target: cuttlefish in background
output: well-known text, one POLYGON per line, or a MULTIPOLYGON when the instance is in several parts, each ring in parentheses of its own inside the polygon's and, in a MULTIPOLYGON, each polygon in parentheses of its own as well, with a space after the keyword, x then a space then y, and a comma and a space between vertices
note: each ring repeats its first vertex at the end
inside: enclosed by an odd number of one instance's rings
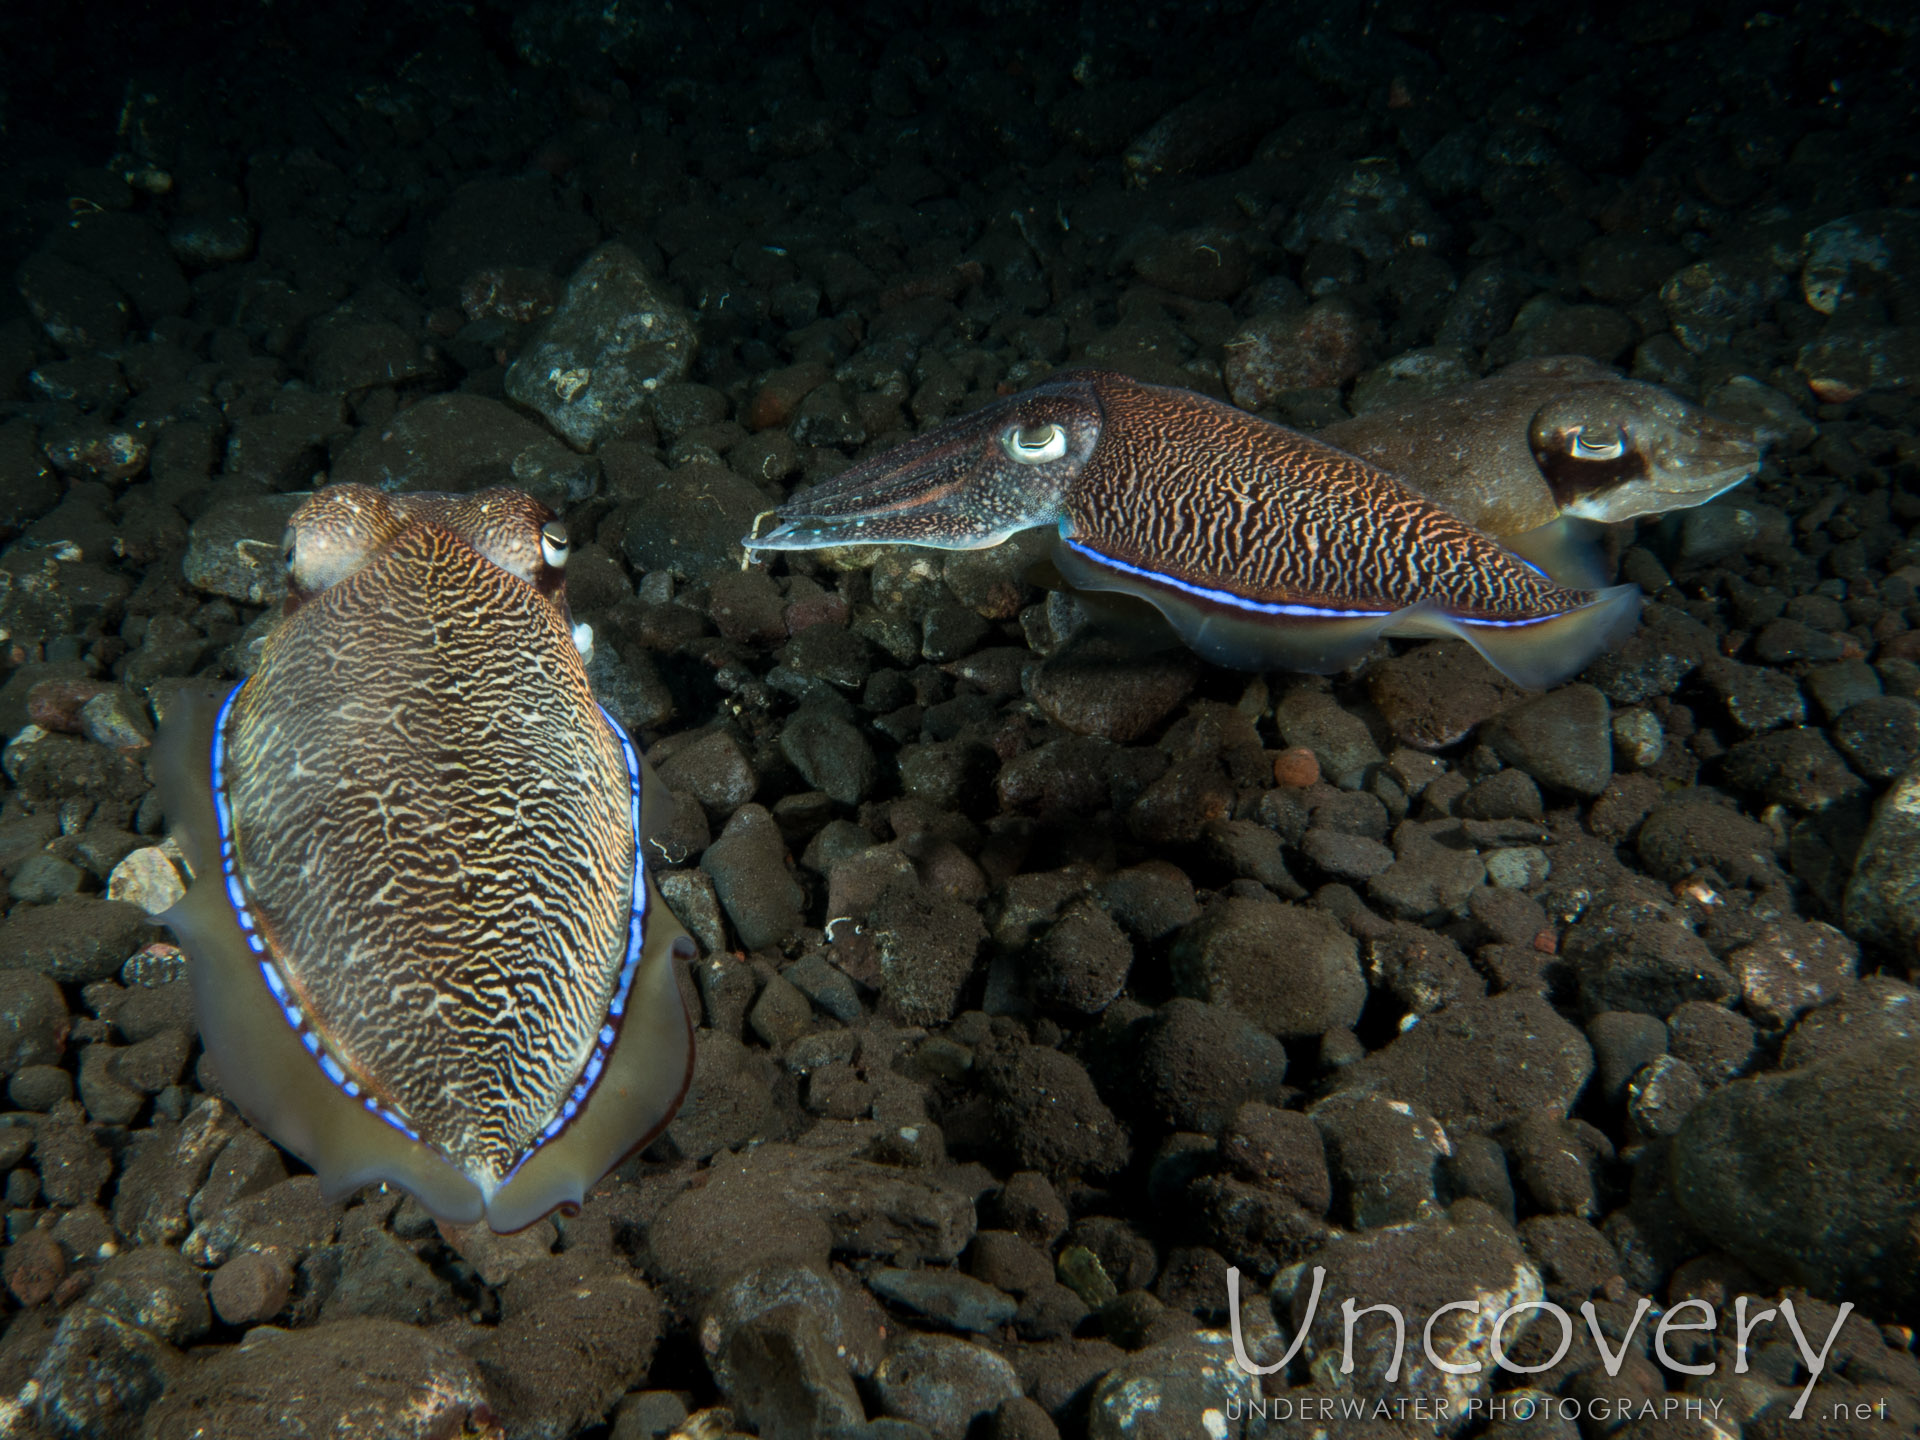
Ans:
POLYGON ((1068 371, 872 458, 779 507, 775 529, 742 540, 749 551, 791 551, 852 544, 903 543, 947 549, 985 549, 1031 527, 1054 527, 1053 563, 1069 586, 1132 594, 1156 607, 1191 648, 1211 661, 1243 669, 1341 670, 1385 635, 1461 637, 1517 683, 1544 688, 1573 674, 1638 619, 1639 591, 1633 586, 1597 590, 1565 587, 1388 473, 1348 453, 1193 392, 1145 384, 1107 371, 1068 371))
POLYGON ((1577 554, 1583 527, 1567 522, 1616 522, 1703 504, 1754 474, 1761 451, 1750 429, 1711 416, 1660 387, 1623 378, 1615 371, 1586 357, 1562 356, 1523 361, 1485 379, 1402 405, 1386 406, 1317 432, 1317 437, 1396 473, 1421 493, 1520 553, 1554 568, 1555 557, 1577 554))
POLYGON ((671 962, 692 946, 660 900, 642 861, 650 776, 630 739, 594 699, 564 601, 565 531, 544 506, 518 491, 392 495, 347 484, 321 490, 294 512, 288 529, 286 620, 269 638, 256 672, 221 701, 183 696, 166 716, 155 765, 167 815, 196 879, 165 919, 189 953, 200 1030, 226 1092, 257 1126, 314 1166, 329 1197, 377 1180, 403 1185, 440 1219, 512 1231, 581 1200, 588 1186, 665 1124, 687 1088, 692 1033, 671 962))

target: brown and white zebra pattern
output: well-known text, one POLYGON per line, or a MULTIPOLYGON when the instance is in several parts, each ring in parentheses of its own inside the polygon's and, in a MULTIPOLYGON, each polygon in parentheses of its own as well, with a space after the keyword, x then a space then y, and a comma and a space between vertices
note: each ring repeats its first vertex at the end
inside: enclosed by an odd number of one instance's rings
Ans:
POLYGON ((1093 377, 1102 412, 1100 442, 1068 492, 1061 536, 1088 559, 1210 602, 1262 614, 1313 616, 1384 615, 1424 600, 1471 624, 1526 624, 1588 604, 1593 593, 1562 588, 1484 535, 1422 498, 1391 475, 1330 446, 1198 395, 1103 374, 1093 377))
POLYGON ((502 1182, 556 1123, 609 1043, 609 1011, 632 972, 645 896, 637 851, 637 760, 594 701, 561 608, 438 525, 411 524, 373 561, 307 599, 272 638, 260 669, 235 698, 224 732, 234 867, 254 925, 301 1021, 348 1082, 488 1187, 502 1182))

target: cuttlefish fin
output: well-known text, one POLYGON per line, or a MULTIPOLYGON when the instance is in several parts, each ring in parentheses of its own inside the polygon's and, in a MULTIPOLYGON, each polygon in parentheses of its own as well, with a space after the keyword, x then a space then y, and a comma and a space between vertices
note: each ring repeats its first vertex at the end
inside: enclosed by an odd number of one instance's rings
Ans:
POLYGON ((1552 522, 1516 536, 1502 536, 1499 543, 1558 583, 1566 588, 1596 590, 1607 586, 1612 577, 1603 544, 1604 524, 1564 515, 1552 522))
MULTIPOLYGON (((1089 561, 1068 544, 1055 545, 1051 560, 1066 583, 1083 592, 1115 592, 1150 604, 1189 648, 1211 663, 1244 670, 1286 670, 1325 674, 1340 672, 1359 660, 1387 631, 1395 616, 1388 612, 1351 616, 1322 615, 1307 617, 1245 616, 1225 606, 1191 601, 1089 561)), ((1119 606, 1095 605, 1095 613, 1124 614, 1119 606)))
POLYGON ((676 969, 696 952, 647 875, 647 943, 607 1065, 580 1111, 559 1136, 533 1152, 485 1206, 491 1228, 505 1234, 531 1225, 555 1209, 577 1212, 589 1188, 625 1157, 643 1147, 662 1131, 682 1100, 691 1080, 694 1056, 692 1023, 676 978, 676 969))
POLYGON ((171 705, 155 745, 154 772, 168 820, 197 876, 185 897, 157 918, 172 929, 187 953, 197 1019, 205 1048, 218 1054, 220 1087, 248 1120, 314 1167, 326 1198, 339 1199, 372 1180, 389 1180, 413 1192, 429 1211, 454 1223, 473 1223, 485 1210, 479 1188, 447 1159, 357 1104, 330 1081, 299 1041, 271 994, 224 892, 209 760, 218 702, 192 692, 182 692, 171 705))
POLYGON ((1559 614, 1508 622, 1475 621, 1449 613, 1428 599, 1390 612, 1270 614, 1242 614, 1227 605, 1189 599, 1091 562, 1064 543, 1055 547, 1054 564, 1075 588, 1132 594, 1152 604, 1192 650, 1216 664, 1246 670, 1284 669, 1329 675, 1350 667, 1384 636, 1426 636, 1464 639, 1503 675, 1528 688, 1550 688, 1577 673, 1598 654, 1633 628, 1638 617, 1642 593, 1632 584, 1598 591, 1587 603, 1559 614))
POLYGON ((1504 676, 1527 689, 1548 689, 1575 676, 1598 655, 1630 633, 1638 621, 1643 595, 1635 584, 1599 590, 1586 605, 1538 620, 1492 624, 1462 619, 1424 601, 1399 613, 1387 633, 1406 636, 1419 635, 1463 639, 1504 676))

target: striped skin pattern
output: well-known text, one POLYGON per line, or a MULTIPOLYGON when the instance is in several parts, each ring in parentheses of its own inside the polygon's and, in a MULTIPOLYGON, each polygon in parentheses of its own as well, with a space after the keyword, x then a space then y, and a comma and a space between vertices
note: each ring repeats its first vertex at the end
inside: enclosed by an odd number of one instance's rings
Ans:
POLYGON ((1385 616, 1424 601, 1470 625, 1512 626, 1563 614, 1591 602, 1593 592, 1563 588, 1389 474, 1334 448, 1193 392, 1148 385, 1108 371, 1069 371, 864 462, 826 484, 798 494, 776 513, 783 524, 742 541, 750 552, 888 541, 960 549, 994 546, 1021 529, 1056 523, 1066 546, 1092 566, 1176 593, 1179 603, 1286 619, 1385 616), (1048 464, 1019 463, 1008 454, 1007 437, 1052 426, 1064 431, 1064 454, 1048 464))
POLYGON ((567 622, 558 576, 540 573, 539 505, 510 491, 472 497, 394 496, 336 486, 296 513, 288 619, 270 640, 260 668, 234 698, 222 732, 235 864, 256 927, 287 990, 281 1007, 309 1028, 348 1084, 375 1100, 492 1194, 552 1128, 603 1049, 637 917, 634 761, 595 703, 567 622))
POLYGON ((1589 602, 1592 594, 1559 587, 1484 535, 1422 498, 1390 475, 1334 448, 1202 396, 1101 374, 1093 387, 1101 407, 1100 442, 1067 494, 1065 539, 1097 561, 1111 562, 1145 578, 1158 577, 1231 594, 1242 602, 1280 604, 1337 615, 1386 614, 1426 599, 1465 623, 1523 622, 1566 612, 1589 602))

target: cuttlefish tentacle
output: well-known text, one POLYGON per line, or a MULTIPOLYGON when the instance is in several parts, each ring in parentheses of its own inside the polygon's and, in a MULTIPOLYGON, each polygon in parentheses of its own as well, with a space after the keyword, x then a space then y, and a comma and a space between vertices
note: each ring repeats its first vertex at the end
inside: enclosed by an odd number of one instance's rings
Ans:
POLYGON ((565 531, 529 498, 512 492, 390 498, 360 487, 334 487, 297 512, 291 530, 288 619, 269 641, 257 673, 220 703, 189 698, 167 717, 156 759, 163 800, 197 880, 167 917, 189 951, 203 1035, 229 1095, 269 1133, 314 1165, 329 1195, 381 1178, 402 1184, 442 1218, 514 1230, 582 1197, 588 1184, 663 1126, 685 1089, 691 1065, 690 1029, 672 963, 690 944, 659 900, 642 860, 648 772, 629 738, 592 697, 564 604, 565 531))
POLYGON ((1385 472, 1334 447, 1191 392, 1143 384, 1108 372, 1068 372, 871 460, 783 506, 780 527, 745 542, 753 550, 792 550, 884 538, 943 548, 978 548, 1035 525, 1055 527, 1055 568, 1075 588, 1129 593, 1151 602, 1195 651, 1227 666, 1332 672, 1352 663, 1383 634, 1462 637, 1504 673, 1526 685, 1548 685, 1576 671, 1636 620, 1637 588, 1568 588, 1385 472), (912 520, 876 536, 876 523, 903 516, 912 520))

